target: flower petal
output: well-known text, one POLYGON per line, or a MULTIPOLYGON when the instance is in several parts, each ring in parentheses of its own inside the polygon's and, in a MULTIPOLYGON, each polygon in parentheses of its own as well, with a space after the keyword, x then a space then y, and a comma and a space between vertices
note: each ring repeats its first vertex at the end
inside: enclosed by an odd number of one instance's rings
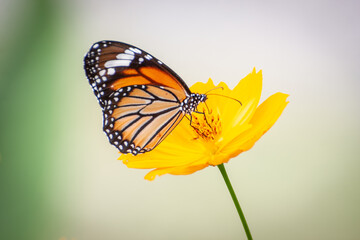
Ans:
POLYGON ((241 80, 237 86, 233 90, 230 96, 235 98, 241 101, 242 105, 241 107, 237 106, 229 106, 229 110, 226 114, 230 114, 229 119, 232 119, 232 125, 228 126, 228 129, 233 132, 233 127, 237 127, 249 121, 255 112, 260 100, 262 88, 262 73, 261 69, 257 74, 255 69, 255 67, 251 73, 241 80))
POLYGON ((198 93, 203 94, 208 91, 215 88, 215 86, 211 78, 209 78, 207 83, 198 82, 194 84, 194 85, 190 87, 191 92, 194 93, 198 93))
POLYGON ((208 166, 208 164, 203 164, 199 165, 194 165, 177 167, 169 168, 164 168, 156 169, 150 172, 144 177, 145 179, 150 181, 154 180, 156 176, 160 176, 165 174, 180 175, 186 175, 191 174, 204 168, 208 166))
POLYGON ((253 126, 247 130, 236 137, 226 145, 222 147, 219 151, 228 154, 231 158, 236 156, 242 152, 249 150, 255 143, 258 139, 270 129, 280 116, 284 109, 288 103, 286 100, 289 95, 281 93, 277 93, 272 95, 257 108, 255 113, 249 123, 253 126))
POLYGON ((220 114, 223 128, 222 132, 222 136, 217 143, 223 146, 228 145, 230 141, 242 132, 243 132, 250 128, 251 126, 249 122, 254 114, 259 103, 261 95, 262 87, 262 71, 256 72, 255 68, 252 73, 248 74, 245 78, 243 78, 230 94, 226 96, 237 99, 241 102, 241 106, 238 102, 227 99, 227 102, 222 104, 222 109, 220 109, 220 114))

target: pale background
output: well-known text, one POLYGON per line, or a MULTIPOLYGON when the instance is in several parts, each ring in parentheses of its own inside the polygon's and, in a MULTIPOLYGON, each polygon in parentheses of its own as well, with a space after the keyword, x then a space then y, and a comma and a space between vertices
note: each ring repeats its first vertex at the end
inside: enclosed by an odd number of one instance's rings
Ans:
POLYGON ((251 150, 230 161, 226 167, 246 216, 254 239, 328 239, 360 239, 360 168, 359 155, 360 130, 359 126, 360 6, 360 1, 208 1, 90 1, 0 0, 0 201, 0 239, 74 239, 78 240, 117 239, 245 239, 244 231, 218 169, 212 167, 188 176, 163 176, 150 183, 142 178, 148 171, 129 169, 116 159, 119 155, 114 147, 110 146, 102 130, 101 111, 84 75, 82 58, 93 42, 105 39, 127 42, 145 50, 162 60, 181 76, 190 86, 198 81, 205 82, 210 76, 215 82, 224 81, 232 87, 255 67, 263 70, 264 83, 262 100, 279 91, 290 94, 290 103, 277 123, 251 150))

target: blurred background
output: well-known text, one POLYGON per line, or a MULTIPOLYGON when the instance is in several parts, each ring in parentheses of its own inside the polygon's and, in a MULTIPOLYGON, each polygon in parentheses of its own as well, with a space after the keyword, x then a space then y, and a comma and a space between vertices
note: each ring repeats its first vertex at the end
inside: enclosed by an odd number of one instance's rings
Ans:
POLYGON ((123 41, 142 48, 163 61, 181 76, 190 86, 199 81, 206 82, 210 76, 216 83, 223 81, 233 87, 254 68, 263 70, 263 100, 278 91, 290 94, 290 103, 274 127, 249 151, 230 161, 226 166, 253 235, 254 239, 359 239, 360 233, 360 158, 359 66, 360 60, 360 1, 284 1, 144 1, 109 0, 95 1, 0 0, 0 239, 72 240, 121 239, 245 239, 244 231, 218 169, 211 167, 188 176, 161 176, 151 183, 143 179, 148 170, 129 169, 118 160, 119 154, 102 133, 102 113, 83 72, 83 57, 93 42, 105 39, 123 41))

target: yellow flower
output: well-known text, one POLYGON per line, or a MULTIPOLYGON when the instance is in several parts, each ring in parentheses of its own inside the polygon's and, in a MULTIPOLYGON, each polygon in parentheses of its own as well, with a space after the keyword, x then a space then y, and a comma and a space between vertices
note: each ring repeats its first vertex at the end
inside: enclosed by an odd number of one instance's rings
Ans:
POLYGON ((262 86, 262 71, 256 72, 254 68, 253 72, 240 81, 234 89, 230 90, 226 84, 222 82, 216 87, 210 78, 206 84, 202 83, 196 83, 191 87, 191 91, 195 93, 204 93, 217 87, 223 87, 220 89, 214 90, 208 93, 208 99, 205 104, 201 103, 197 109, 205 114, 193 113, 191 127, 188 118, 184 118, 168 137, 152 151, 134 156, 130 154, 122 154, 119 159, 130 168, 147 169, 154 169, 144 177, 148 180, 154 180, 157 175, 159 176, 164 174, 183 175, 190 174, 209 166, 215 166, 227 162, 241 153, 250 149, 261 136, 272 127, 277 120, 288 103, 286 100, 288 94, 278 93, 274 94, 258 106, 261 94, 262 86), (235 100, 234 99, 240 100, 241 104, 235 100))

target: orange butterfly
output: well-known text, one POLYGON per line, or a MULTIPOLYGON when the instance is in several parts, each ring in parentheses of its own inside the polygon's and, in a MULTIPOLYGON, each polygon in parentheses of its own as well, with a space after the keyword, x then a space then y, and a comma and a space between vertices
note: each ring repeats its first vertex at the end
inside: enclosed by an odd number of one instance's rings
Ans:
POLYGON ((205 94, 192 93, 183 80, 173 71, 159 60, 146 52, 126 43, 111 41, 101 41, 92 45, 84 60, 84 66, 87 77, 103 111, 103 130, 109 138, 109 142, 115 146, 123 153, 131 153, 135 155, 154 149, 179 123, 185 115, 196 111, 197 105, 208 98, 205 94))

